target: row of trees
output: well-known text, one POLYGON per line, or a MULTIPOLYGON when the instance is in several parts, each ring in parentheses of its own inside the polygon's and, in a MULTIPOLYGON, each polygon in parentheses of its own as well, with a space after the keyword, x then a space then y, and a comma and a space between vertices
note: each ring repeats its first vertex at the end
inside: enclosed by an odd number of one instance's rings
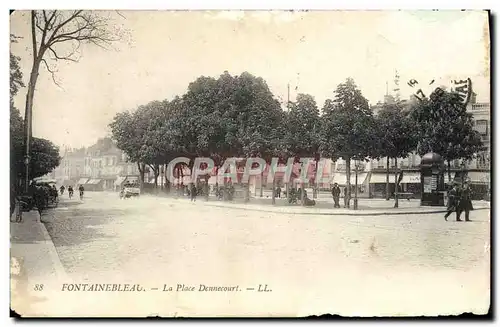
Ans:
MULTIPOLYGON (((25 85, 23 81, 23 75, 20 68, 20 57, 10 53, 10 155, 10 175, 11 185, 18 193, 21 189, 21 182, 26 179, 26 173, 24 163, 24 159, 25 125, 19 111, 14 104, 13 98, 25 85)), ((59 150, 51 141, 41 138, 34 137, 31 141, 31 151, 30 170, 28 179, 31 179, 42 176, 50 172, 59 165, 60 161, 59 150)), ((17 37, 11 34, 11 42, 17 42, 17 37)))
POLYGON ((469 159, 482 148, 480 135, 472 129, 472 119, 456 94, 440 90, 421 102, 409 106, 400 102, 386 103, 376 117, 367 101, 351 78, 337 86, 333 98, 325 101, 321 113, 313 97, 307 94, 298 94, 296 101, 287 103, 288 110, 283 110, 264 80, 246 72, 236 77, 224 72, 219 78, 201 77, 190 84, 185 94, 170 101, 153 101, 134 110, 117 114, 110 125, 113 137, 119 148, 126 152, 131 161, 137 162, 143 183, 145 167, 150 165, 157 178, 160 166, 179 156, 191 158, 202 156, 213 158, 216 167, 220 167, 226 158, 233 157, 253 158, 259 157, 270 163, 272 157, 278 157, 283 164, 291 157, 297 162, 300 157, 342 159, 346 160, 347 186, 350 190, 351 160, 367 160, 371 158, 404 158, 413 150, 422 155, 431 151, 440 153, 448 162, 455 159, 469 159))

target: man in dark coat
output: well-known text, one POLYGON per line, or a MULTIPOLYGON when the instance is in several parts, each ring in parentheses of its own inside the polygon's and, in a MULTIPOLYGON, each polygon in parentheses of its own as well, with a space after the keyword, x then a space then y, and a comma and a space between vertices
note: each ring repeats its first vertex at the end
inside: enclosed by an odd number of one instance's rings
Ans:
POLYGON ((192 183, 191 186, 190 195, 191 201, 196 201, 197 191, 198 191, 194 183, 192 183))
POLYGON ((337 183, 335 183, 332 189, 332 195, 334 202, 334 208, 340 208, 339 199, 341 191, 340 188, 337 183))
POLYGON ((460 202, 458 208, 457 207, 458 213, 458 218, 462 214, 460 213, 465 212, 465 221, 470 221, 469 216, 470 211, 473 210, 472 201, 471 202, 472 193, 468 183, 465 183, 460 193, 460 202))
POLYGON ((460 203, 460 192, 458 189, 456 183, 448 193, 448 199, 447 212, 444 217, 446 221, 448 217, 452 212, 456 212, 456 220, 461 222, 460 215, 459 207, 460 203))

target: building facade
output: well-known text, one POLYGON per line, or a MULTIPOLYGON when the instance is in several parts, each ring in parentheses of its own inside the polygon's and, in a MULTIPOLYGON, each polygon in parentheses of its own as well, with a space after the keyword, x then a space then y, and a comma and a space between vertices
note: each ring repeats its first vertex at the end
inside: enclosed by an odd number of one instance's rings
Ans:
POLYGON ((116 147, 110 138, 103 138, 98 140, 95 144, 87 148, 73 149, 66 148, 63 153, 60 166, 55 169, 53 173, 53 178, 57 180, 58 184, 71 185, 83 184, 86 190, 94 191, 109 190, 115 189, 115 182, 123 177, 130 176, 138 176, 139 172, 136 164, 127 161, 125 153, 116 147))

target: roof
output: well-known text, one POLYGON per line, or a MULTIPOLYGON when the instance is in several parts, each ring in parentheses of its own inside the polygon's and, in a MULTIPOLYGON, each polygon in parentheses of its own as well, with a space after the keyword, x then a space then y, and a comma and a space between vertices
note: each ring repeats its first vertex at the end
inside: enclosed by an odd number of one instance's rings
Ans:
POLYGON ((436 163, 440 164, 443 163, 443 159, 442 156, 436 153, 432 152, 431 152, 424 155, 421 160, 421 164, 432 164, 436 163))

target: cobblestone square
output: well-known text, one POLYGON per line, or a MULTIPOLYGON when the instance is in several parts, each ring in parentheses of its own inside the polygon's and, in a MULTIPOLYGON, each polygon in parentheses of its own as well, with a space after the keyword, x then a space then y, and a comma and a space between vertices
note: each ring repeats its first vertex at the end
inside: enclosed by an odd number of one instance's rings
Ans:
POLYGON ((202 314, 231 304, 235 312, 244 312, 244 305, 252 304, 252 310, 271 310, 278 305, 303 314, 339 313, 346 315, 415 314, 477 312, 487 312, 489 305, 490 231, 489 210, 472 211, 472 222, 445 221, 442 214, 363 216, 306 216, 236 210, 205 205, 203 199, 193 203, 185 199, 157 198, 151 196, 122 200, 114 193, 89 193, 83 201, 64 200, 57 209, 42 217, 66 271, 74 283, 140 283, 148 289, 180 284, 191 285, 238 285, 242 288, 266 284, 273 290, 269 294, 231 295, 216 295, 207 303, 208 294, 173 298, 165 293, 154 295, 176 305, 187 303, 194 314, 202 314), (255 296, 261 299, 255 303, 255 296))

